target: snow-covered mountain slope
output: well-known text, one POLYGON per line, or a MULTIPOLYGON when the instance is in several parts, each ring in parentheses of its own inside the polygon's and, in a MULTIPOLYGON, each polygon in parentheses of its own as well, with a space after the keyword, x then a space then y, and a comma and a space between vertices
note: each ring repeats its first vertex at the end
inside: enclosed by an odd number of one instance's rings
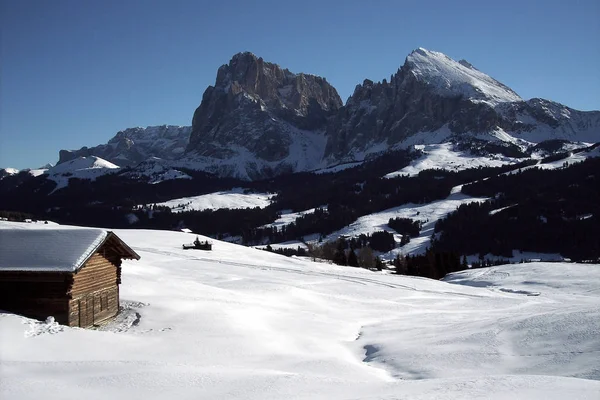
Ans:
POLYGON ((191 127, 185 126, 161 125, 163 126, 150 126, 145 128, 139 127, 126 129, 117 133, 107 144, 103 144, 89 148, 85 147, 78 150, 61 150, 59 154, 59 164, 79 157, 96 156, 102 158, 122 167, 127 166, 134 166, 141 162, 155 157, 168 160, 175 160, 182 156, 189 141, 191 127))
POLYGON ((407 58, 405 65, 409 67, 410 72, 419 80, 430 86, 440 95, 461 96, 478 101, 488 102, 493 105, 506 102, 518 102, 524 100, 511 89, 477 69, 465 60, 456 61, 442 53, 421 48, 412 52, 407 58))
POLYGON ((482 202, 488 199, 468 196, 461 192, 462 184, 453 188, 450 195, 446 199, 432 202, 427 204, 414 204, 410 203, 379 212, 363 216, 359 218, 348 226, 327 236, 324 241, 333 241, 342 236, 347 237, 356 237, 362 234, 369 234, 383 230, 394 234, 396 241, 400 242, 401 236, 387 225, 390 218, 407 218, 424 223, 417 238, 412 238, 408 244, 382 255, 383 259, 391 260, 398 254, 409 255, 423 254, 430 245, 431 237, 434 232, 435 225, 438 220, 444 218, 450 213, 456 210, 460 205, 475 202, 482 202))
POLYGON ((519 160, 501 155, 492 155, 476 156, 465 151, 457 151, 452 143, 441 143, 443 144, 423 145, 414 145, 415 149, 421 151, 423 155, 406 167, 400 170, 385 175, 386 178, 391 178, 403 175, 413 176, 417 175, 421 171, 429 169, 441 169, 451 171, 458 171, 470 168, 485 167, 498 167, 503 165, 516 163, 519 160))
POLYGON ((47 178, 55 181, 57 185, 54 190, 55 191, 67 186, 70 178, 77 178, 81 179, 94 180, 98 177, 106 174, 118 172, 120 168, 116 165, 99 157, 92 156, 88 157, 80 157, 57 165, 45 171, 47 178))
POLYGON ((19 173, 19 170, 14 168, 2 168, 4 169, 0 169, 0 180, 8 176, 15 175, 19 173))
POLYGON ((140 163, 134 167, 121 174, 122 177, 138 181, 145 181, 151 184, 155 184, 165 181, 177 179, 191 179, 191 176, 179 169, 176 162, 157 158, 151 158, 140 163))
POLYGON ((47 168, 35 169, 30 169, 20 170, 13 168, 2 168, 4 169, 0 169, 0 180, 6 177, 15 175, 23 171, 25 171, 30 175, 34 177, 39 176, 43 174, 47 171, 47 168))
MULTIPOLYGON (((520 168, 520 171, 524 171, 535 168, 539 169, 550 170, 561 169, 578 163, 584 161, 589 158, 595 158, 600 157, 600 145, 595 147, 581 150, 565 152, 565 157, 549 162, 542 162, 543 160, 538 161, 538 163, 527 167, 520 168)), ((515 173, 515 171, 504 173, 509 174, 515 173)))
POLYGON ((600 111, 579 111, 555 102, 535 98, 526 102, 505 104, 498 108, 499 112, 510 119, 515 121, 511 135, 518 139, 534 143, 539 143, 545 140, 556 139, 562 139, 574 142, 600 143, 600 111))
POLYGON ((195 235, 162 231, 122 230, 115 232, 141 256, 141 261, 125 261, 122 266, 121 303, 123 310, 117 321, 96 330, 68 328, 49 321, 40 322, 7 313, 0 314, 0 371, 0 397, 15 399, 59 399, 84 397, 91 399, 225 398, 230 399, 397 399, 399 395, 414 399, 517 398, 540 399, 595 399, 600 389, 597 354, 600 349, 599 270, 595 265, 544 263, 497 267, 449 275, 448 282, 375 273, 360 269, 309 262, 214 240, 212 252, 182 250, 180 244, 194 240, 195 235))
POLYGON ((234 188, 228 191, 224 191, 197 196, 173 199, 166 202, 158 203, 155 205, 164 206, 171 208, 173 212, 179 212, 197 210, 215 210, 225 208, 231 209, 252 208, 258 207, 261 208, 267 207, 271 202, 271 198, 275 195, 264 193, 256 193, 248 192, 242 188, 234 188))
POLYGON ((47 169, 31 169, 27 172, 32 176, 36 177, 44 174, 45 172, 46 174, 47 169))

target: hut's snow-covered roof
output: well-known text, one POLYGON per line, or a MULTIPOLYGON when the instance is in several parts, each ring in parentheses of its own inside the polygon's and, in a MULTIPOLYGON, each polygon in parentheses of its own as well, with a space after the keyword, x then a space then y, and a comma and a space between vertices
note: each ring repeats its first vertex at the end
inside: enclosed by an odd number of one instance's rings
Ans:
POLYGON ((69 229, 60 228, 44 229, 7 229, 0 227, 0 271, 65 272, 76 272, 82 265, 104 242, 109 234, 107 230, 91 228, 69 229))

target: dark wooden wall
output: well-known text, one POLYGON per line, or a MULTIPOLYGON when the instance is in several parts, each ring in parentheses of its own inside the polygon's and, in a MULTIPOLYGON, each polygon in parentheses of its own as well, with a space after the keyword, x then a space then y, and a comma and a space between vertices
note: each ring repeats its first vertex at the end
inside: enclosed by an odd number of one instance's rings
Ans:
POLYGON ((53 315, 58 323, 67 324, 68 320, 68 302, 67 293, 72 281, 71 273, 57 272, 0 272, 0 309, 24 315, 32 318, 43 319, 53 315))

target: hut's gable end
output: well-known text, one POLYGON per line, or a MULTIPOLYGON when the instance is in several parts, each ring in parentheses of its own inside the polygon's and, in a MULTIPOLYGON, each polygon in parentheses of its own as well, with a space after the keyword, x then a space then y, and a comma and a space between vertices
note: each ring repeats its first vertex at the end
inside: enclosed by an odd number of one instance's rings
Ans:
POLYGON ((74 326, 88 327, 99 323, 117 314, 119 307, 119 296, 118 283, 120 279, 120 258, 112 252, 110 248, 103 247, 91 256, 85 263, 82 268, 73 275, 73 284, 70 291, 69 312, 69 325, 74 326))
POLYGON ((91 256, 79 271, 73 274, 73 283, 70 292, 72 299, 84 294, 88 294, 106 288, 117 286, 120 273, 120 267, 113 263, 106 257, 102 255, 102 250, 91 256))

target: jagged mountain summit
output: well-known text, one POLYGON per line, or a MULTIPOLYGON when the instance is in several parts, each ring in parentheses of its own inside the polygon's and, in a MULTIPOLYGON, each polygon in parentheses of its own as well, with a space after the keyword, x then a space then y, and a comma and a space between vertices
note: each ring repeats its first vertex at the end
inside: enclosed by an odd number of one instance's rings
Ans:
POLYGON ((251 179, 314 168, 322 159, 325 141, 324 134, 329 117, 336 114, 342 103, 337 91, 323 78, 314 75, 293 73, 248 52, 235 54, 228 64, 221 66, 218 71, 215 85, 207 87, 200 105, 194 113, 191 136, 187 151, 188 156, 203 162, 211 172, 251 179))
POLYGON ((122 167, 148 169, 147 162, 158 163, 166 171, 172 168, 201 170, 221 176, 253 180, 289 173, 314 170, 348 162, 359 162, 390 150, 425 144, 451 143, 461 150, 473 151, 475 155, 500 153, 512 157, 527 157, 539 143, 550 140, 590 143, 600 142, 600 111, 582 112, 545 99, 524 100, 510 88, 479 70, 465 60, 456 61, 441 53, 420 48, 407 55, 405 62, 388 81, 374 82, 368 79, 358 85, 344 106, 335 88, 324 79, 314 75, 292 72, 248 52, 235 54, 229 62, 218 69, 215 85, 207 88, 193 118, 191 127, 168 126, 126 129, 120 132, 106 144, 74 151, 61 151, 59 163, 82 157, 96 156, 122 167))
POLYGON ((367 154, 396 146, 406 147, 415 144, 441 143, 445 141, 466 142, 492 142, 517 154, 537 143, 546 140, 560 139, 572 141, 593 142, 600 140, 600 112, 581 112, 556 103, 540 99, 525 101, 510 88, 478 70, 465 60, 455 61, 444 54, 419 48, 408 56, 404 64, 390 80, 377 83, 367 80, 357 86, 353 94, 327 129, 328 142, 325 156, 328 163, 361 160, 367 154))

